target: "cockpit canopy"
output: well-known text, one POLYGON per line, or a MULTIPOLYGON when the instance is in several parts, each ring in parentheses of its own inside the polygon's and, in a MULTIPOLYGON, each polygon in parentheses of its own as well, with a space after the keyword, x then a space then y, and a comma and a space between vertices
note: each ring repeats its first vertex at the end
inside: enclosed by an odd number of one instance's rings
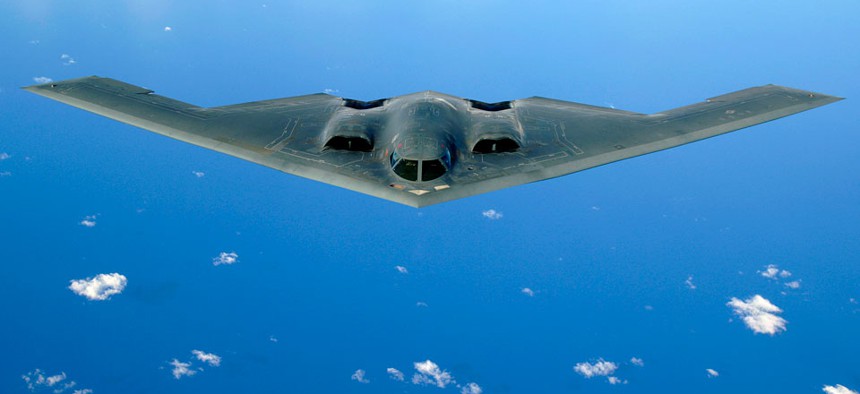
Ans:
POLYGON ((442 157, 437 159, 425 160, 413 160, 401 157, 396 150, 391 154, 390 161, 393 171, 400 177, 406 180, 414 182, 425 182, 437 179, 444 175, 451 166, 450 153, 446 148, 442 157))

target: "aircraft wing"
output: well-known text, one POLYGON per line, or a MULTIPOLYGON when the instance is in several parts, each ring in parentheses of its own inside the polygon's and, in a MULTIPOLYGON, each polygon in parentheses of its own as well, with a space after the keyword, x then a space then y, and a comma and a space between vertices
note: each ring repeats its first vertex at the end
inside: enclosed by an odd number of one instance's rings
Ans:
MULTIPOLYGON (((752 88, 712 98, 697 104, 649 115, 537 97, 469 108, 465 103, 474 101, 448 96, 444 99, 454 109, 459 104, 458 117, 468 121, 449 131, 459 150, 445 176, 431 183, 405 184, 393 174, 388 159, 389 149, 326 149, 326 130, 335 130, 339 133, 365 133, 371 137, 392 123, 383 107, 386 100, 364 102, 319 94, 209 108, 203 108, 154 94, 151 90, 108 78, 87 77, 26 87, 31 92, 157 133, 267 166, 285 172, 415 207, 420 207, 564 175, 624 159, 692 142, 786 116, 840 100, 836 97, 772 85, 752 88), (500 120, 516 125, 522 145, 514 151, 495 153, 475 153, 467 146, 468 132, 484 125, 491 128, 500 120)), ((425 96, 444 97, 433 92, 391 98, 426 100, 425 96)), ((423 133, 419 130, 402 130, 408 133, 423 133)))
POLYGON ((526 141, 518 152, 468 155, 464 164, 473 171, 455 173, 457 187, 443 193, 427 194, 424 204, 431 204, 513 186, 557 177, 625 159, 689 143, 762 123, 841 100, 837 97, 773 85, 765 85, 711 98, 703 102, 654 114, 643 114, 537 97, 515 100, 512 105, 526 141))
MULTIPOLYGON (((288 173, 413 206, 416 196, 391 189, 386 182, 380 182, 376 167, 379 160, 372 160, 374 152, 344 152, 320 149, 322 132, 337 109, 343 106, 343 98, 324 94, 318 94, 255 102, 219 107, 203 108, 155 94, 151 90, 112 79, 94 76, 25 87, 29 91, 101 115, 169 137, 270 167, 288 173)), ((376 122, 372 115, 362 117, 362 121, 370 123, 376 122)))

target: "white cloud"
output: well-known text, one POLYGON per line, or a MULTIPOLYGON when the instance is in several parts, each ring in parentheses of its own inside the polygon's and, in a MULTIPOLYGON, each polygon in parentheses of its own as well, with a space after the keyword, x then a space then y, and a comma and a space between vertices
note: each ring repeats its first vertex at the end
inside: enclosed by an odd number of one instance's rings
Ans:
POLYGON ((370 381, 364 377, 366 373, 363 369, 358 369, 352 374, 351 379, 365 384, 370 383, 370 381))
POLYGON ((428 307, 428 305, 427 303, 422 301, 418 301, 417 303, 416 301, 416 306, 419 307, 428 307))
POLYGON ((201 178, 205 176, 205 173, 201 171, 192 171, 192 174, 198 178, 201 178))
POLYGON ((94 393, 92 389, 78 389, 73 392, 73 394, 92 394, 94 393))
POLYGON ((2 171, 4 172, 0 172, 0 177, 2 177, 11 176, 12 174, 11 172, 7 171, 2 171))
POLYGON ((526 288, 522 288, 521 293, 522 293, 530 297, 533 297, 535 293, 533 290, 527 287, 526 288))
POLYGON ((78 223, 81 225, 90 228, 96 226, 96 221, 97 215, 88 215, 80 222, 78 223))
POLYGON ((399 273, 404 274, 408 274, 408 272, 407 268, 403 266, 398 265, 394 267, 399 273))
POLYGON ((37 77, 33 77, 33 81, 37 83, 38 84, 44 84, 48 83, 53 82, 53 79, 44 76, 41 76, 37 77))
MULTIPOLYGON (((35 369, 35 370, 26 374, 21 376, 30 391, 36 392, 34 391, 50 388, 54 393, 59 394, 76 386, 77 384, 75 381, 68 379, 65 371, 55 375, 47 375, 39 369, 35 369)), ((88 389, 81 390, 75 390, 74 394, 79 392, 85 394, 88 389)))
POLYGON ((482 214, 485 217, 491 220, 497 220, 502 218, 503 217, 503 213, 501 212, 497 212, 497 211, 493 209, 488 209, 490 210, 483 211, 482 214))
POLYGON ((50 376, 46 378, 46 385, 50 387, 66 379, 67 377, 64 371, 60 373, 62 374, 58 375, 50 376))
POLYGON ((455 383, 453 377, 446 371, 440 369, 440 367, 429 359, 423 362, 415 362, 414 367, 417 372, 413 375, 412 380, 413 384, 431 384, 444 389, 448 384, 455 383))
POLYGON ((636 357, 632 357, 630 360, 630 362, 634 365, 641 367, 645 366, 644 365, 644 361, 641 359, 636 357))
POLYGON ((5 152, 0 152, 0 161, 6 160, 12 157, 12 156, 5 152))
POLYGON ((74 58, 67 54, 62 54, 60 57, 61 60, 63 65, 66 66, 72 65, 76 63, 76 61, 74 58))
POLYGON ((618 368, 618 364, 600 359, 593 364, 586 362, 578 363, 573 367, 574 371, 582 375, 587 378, 591 378, 595 376, 607 376, 613 374, 618 368))
POLYGON ((274 343, 276 343, 280 340, 274 336, 270 336, 269 338, 269 342, 270 341, 274 343))
POLYGON ((626 380, 622 380, 617 377, 613 376, 608 376, 607 379, 609 384, 613 385, 620 384, 626 384, 629 382, 626 380))
POLYGON ((192 354, 199 360, 210 365, 215 367, 220 366, 221 361, 221 357, 213 353, 208 353, 198 350, 192 350, 192 354))
POLYGON ((191 376, 195 375, 198 371, 190 369, 191 363, 184 363, 174 358, 169 364, 175 368, 172 369, 172 373, 175 379, 179 379, 185 376, 191 376))
POLYGON ((691 275, 685 280, 685 284, 689 289, 694 290, 697 288, 693 282, 693 276, 691 275))
POLYGON ((835 386, 824 385, 822 391, 828 394, 860 394, 856 391, 850 389, 842 385, 838 384, 835 386))
POLYGON ((785 270, 780 270, 778 266, 774 264, 770 264, 766 266, 764 271, 758 271, 763 277, 771 279, 777 279, 777 276, 783 278, 788 278, 793 274, 789 271, 785 270))
POLYGON ((221 252, 218 257, 213 258, 213 265, 217 266, 220 265, 230 265, 238 262, 238 254, 234 252, 221 252))
POLYGON ((399 381, 403 381, 404 379, 404 374, 400 371, 395 368, 388 367, 386 371, 391 379, 399 381))
POLYGON ((742 318, 745 324, 756 333, 773 335, 781 331, 785 331, 787 321, 776 314, 782 312, 782 310, 760 295, 756 295, 744 301, 734 297, 726 304, 733 309, 735 314, 742 318))
POLYGON ((713 369, 708 368, 706 371, 708 375, 709 378, 714 378, 719 376, 719 372, 713 369))
POLYGON ((166 32, 168 32, 172 31, 172 27, 170 26, 166 26, 162 29, 166 32))
POLYGON ((471 382, 463 386, 461 390, 461 394, 482 394, 483 390, 482 389, 477 383, 471 382))
POLYGON ((111 273, 109 274, 99 274, 93 278, 89 278, 76 280, 72 280, 69 289, 78 295, 83 296, 90 300, 105 300, 116 294, 120 294, 126 286, 128 280, 125 276, 118 273, 111 273))
POLYGON ((785 283, 785 286, 790 288, 793 289, 799 289, 801 286, 800 280, 796 280, 794 281, 793 281, 785 283))

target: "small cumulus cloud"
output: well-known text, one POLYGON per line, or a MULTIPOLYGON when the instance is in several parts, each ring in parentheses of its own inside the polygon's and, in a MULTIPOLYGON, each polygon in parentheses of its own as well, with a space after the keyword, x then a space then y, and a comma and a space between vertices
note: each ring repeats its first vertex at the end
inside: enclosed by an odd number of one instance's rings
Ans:
MULTIPOLYGON (((53 375, 47 374, 39 369, 35 370, 21 376, 29 390, 33 392, 50 389, 53 393, 60 394, 77 386, 76 382, 68 378, 65 372, 53 375)), ((93 392, 89 389, 75 390, 73 394, 81 393, 84 394, 93 392)))
POLYGON ((408 272, 407 268, 403 266, 398 265, 394 267, 399 273, 404 274, 408 274, 408 272))
POLYGON ((419 307, 428 307, 428 305, 427 303, 422 301, 418 301, 417 303, 416 301, 416 306, 419 307))
MULTIPOLYGON (((167 363, 173 367, 171 372, 175 379, 179 379, 185 376, 192 376, 205 369, 199 367, 195 368, 192 368, 193 364, 193 359, 186 362, 179 361, 179 360, 175 358, 167 363)), ((221 362, 221 357, 213 353, 209 353, 199 350, 192 350, 191 352, 194 357, 198 360, 213 367, 219 367, 221 362)))
POLYGON ((97 223, 96 222, 97 215, 86 215, 84 219, 79 222, 79 225, 90 228, 95 227, 97 223))
POLYGON ((207 353, 200 350, 192 350, 192 354, 200 361, 215 367, 220 366, 221 361, 221 357, 213 353, 207 353))
POLYGON ((462 387, 461 390, 461 394, 482 394, 483 392, 482 388, 476 383, 472 382, 470 382, 462 387))
POLYGON ((171 372, 175 379, 180 379, 184 376, 194 376, 197 372, 196 370, 190 369, 192 363, 185 363, 178 360, 174 358, 169 364, 174 367, 171 372))
POLYGON ((828 394, 860 394, 856 391, 850 389, 840 384, 835 385, 837 386, 823 385, 822 391, 828 394))
POLYGON ((351 376, 351 380, 354 380, 360 383, 366 384, 371 382, 365 377, 366 373, 363 369, 357 369, 351 376))
POLYGON ((482 216, 491 220, 497 220, 502 218, 504 213, 500 212, 499 212, 494 209, 490 209, 482 212, 482 216))
POLYGON ((784 278, 789 278, 792 274, 790 271, 778 269, 780 268, 774 264, 770 264, 766 266, 764 271, 757 271, 764 277, 770 279, 777 279, 777 277, 784 278))
POLYGON ((192 174, 198 178, 201 178, 205 176, 205 172, 199 171, 192 171, 192 174))
POLYGON ((584 362, 578 363, 572 369, 586 378, 591 378, 595 376, 608 376, 613 374, 618 369, 618 365, 616 363, 603 360, 604 359, 599 359, 597 362, 593 363, 584 362))
POLYGON ((708 377, 711 378, 719 377, 719 372, 713 369, 708 368, 706 371, 708 377))
POLYGON ((61 60, 63 65, 66 66, 76 64, 76 60, 71 56, 67 54, 63 54, 60 56, 60 60, 61 60))
POLYGON ((793 281, 785 283, 785 286, 792 289, 799 289, 801 286, 800 280, 797 280, 793 281))
POLYGON ((627 380, 623 380, 617 377, 613 376, 608 376, 607 379, 608 383, 612 385, 621 384, 627 384, 628 382, 627 380))
POLYGON ((0 161, 6 160, 11 158, 12 156, 5 152, 0 152, 0 161))
POLYGON ((687 287, 692 290, 696 290, 696 286, 693 282, 693 277, 691 274, 684 282, 687 287))
POLYGON ((165 26, 163 29, 163 31, 168 32, 172 31, 174 29, 170 26, 165 26))
POLYGON ((644 362, 641 358, 633 357, 630 360, 631 364, 635 365, 636 366, 642 367, 644 366, 644 362))
POLYGON ((776 314, 782 313, 782 310, 760 295, 756 295, 745 300, 741 300, 733 297, 726 305, 732 308, 735 314, 742 318, 747 327, 757 333, 772 335, 782 331, 786 331, 786 327, 787 321, 776 314))
POLYGON ((44 84, 48 83, 53 82, 53 79, 48 77, 42 76, 38 76, 40 77, 33 77, 33 81, 37 83, 38 84, 44 84))
POLYGON ((278 343, 279 339, 274 336, 270 336, 269 339, 269 341, 274 343, 278 343))
POLYGON ((521 289, 521 293, 522 293, 530 297, 533 297, 535 293, 533 290, 527 287, 521 289))
POLYGON ((404 381, 404 374, 400 371, 398 369, 389 367, 386 371, 390 378, 397 381, 404 381))
POLYGON ((102 301, 107 299, 113 295, 120 294, 125 288, 127 284, 127 277, 118 273, 111 273, 109 274, 99 274, 93 278, 89 278, 76 280, 72 280, 69 289, 78 295, 83 296, 90 300, 97 300, 102 301))
POLYGON ((327 88, 322 91, 326 94, 330 94, 339 92, 339 90, 335 89, 327 88))
POLYGON ((11 176, 12 174, 11 172, 7 171, 4 171, 0 172, 0 177, 4 177, 11 176))
POLYGON ((234 252, 221 252, 218 257, 213 258, 213 266, 226 265, 231 265, 238 262, 238 254, 234 252))
POLYGON ((412 383, 425 385, 427 384, 434 385, 440 388, 444 388, 449 384, 456 383, 453 378, 448 372, 443 370, 435 363, 428 359, 422 362, 414 362, 414 367, 416 371, 412 378, 412 383))

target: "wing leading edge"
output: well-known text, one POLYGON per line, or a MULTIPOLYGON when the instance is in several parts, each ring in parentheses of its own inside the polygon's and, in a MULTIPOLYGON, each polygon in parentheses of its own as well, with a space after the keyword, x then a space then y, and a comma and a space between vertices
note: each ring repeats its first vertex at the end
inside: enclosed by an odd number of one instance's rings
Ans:
POLYGON ((151 90, 109 78, 93 76, 25 87, 28 91, 122 122, 179 140, 227 154, 288 173, 416 207, 418 196, 401 192, 362 176, 361 172, 329 160, 336 152, 324 156, 319 153, 316 145, 310 146, 307 141, 316 140, 335 110, 343 105, 341 98, 325 94, 318 94, 208 108, 200 107, 155 94, 151 90))
MULTIPOLYGON (((565 175, 622 160, 686 144, 766 122, 838 101, 842 98, 774 85, 767 85, 747 89, 711 98, 699 103, 653 114, 644 114, 537 97, 514 101, 513 108, 527 138, 535 138, 526 144, 545 147, 533 152, 522 152, 523 159, 533 161, 527 166, 512 166, 513 171, 504 171, 497 177, 464 184, 443 193, 428 194, 421 203, 428 205, 565 175)), ((474 157, 474 161, 486 161, 488 157, 474 157)))

